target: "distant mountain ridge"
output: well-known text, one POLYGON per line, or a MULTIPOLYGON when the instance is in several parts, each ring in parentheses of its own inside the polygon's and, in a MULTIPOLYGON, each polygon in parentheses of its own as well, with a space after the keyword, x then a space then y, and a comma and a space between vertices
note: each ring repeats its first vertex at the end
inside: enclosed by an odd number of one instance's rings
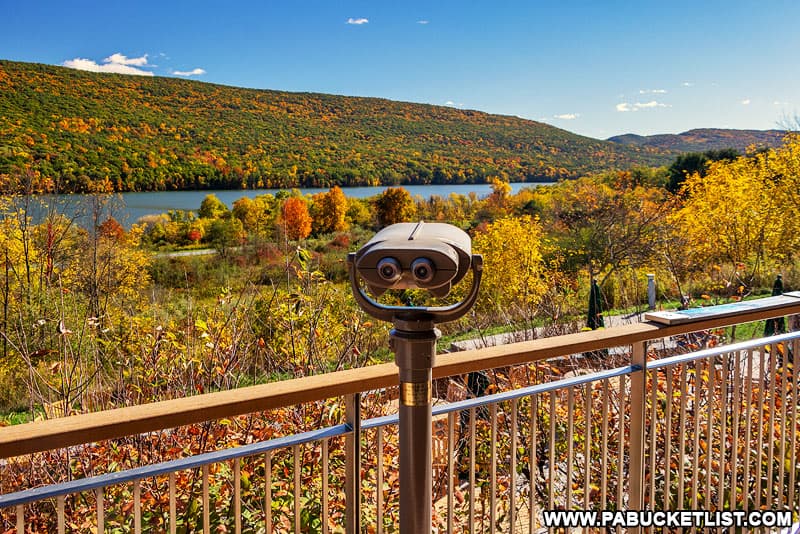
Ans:
POLYGON ((781 145, 787 132, 782 130, 746 130, 705 128, 691 130, 678 134, 663 134, 644 136, 633 134, 626 134, 612 137, 607 140, 626 146, 633 146, 671 152, 701 152, 728 148, 732 148, 744 154, 750 147, 763 148, 774 148, 781 145))
POLYGON ((121 191, 196 189, 280 188, 440 183, 482 183, 494 175, 512 181, 554 180, 632 166, 669 164, 673 156, 647 146, 624 145, 585 137, 536 121, 448 107, 407 103, 382 99, 237 88, 181 79, 92 73, 60 67, 0 60, 0 177, 32 173, 55 180, 59 191, 85 192, 99 187, 121 191))

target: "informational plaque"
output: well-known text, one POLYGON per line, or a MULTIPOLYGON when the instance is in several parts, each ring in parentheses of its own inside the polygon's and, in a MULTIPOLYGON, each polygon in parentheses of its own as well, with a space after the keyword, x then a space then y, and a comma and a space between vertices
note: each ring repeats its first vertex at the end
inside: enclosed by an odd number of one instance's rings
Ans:
POLYGON ((795 291, 776 296, 711 306, 700 307, 683 310, 652 312, 645 313, 644 319, 668 325, 674 325, 706 319, 727 317, 739 313, 758 310, 768 310, 782 307, 787 305, 796 304, 800 301, 800 291, 795 291))

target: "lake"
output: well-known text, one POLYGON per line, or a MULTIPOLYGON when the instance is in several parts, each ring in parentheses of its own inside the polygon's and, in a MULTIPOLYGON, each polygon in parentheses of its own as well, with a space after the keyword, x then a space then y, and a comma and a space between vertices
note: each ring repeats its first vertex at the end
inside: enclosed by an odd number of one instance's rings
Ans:
MULTIPOLYGON (((259 189, 257 190, 222 190, 146 192, 122 193, 115 196, 116 200, 112 200, 107 207, 116 220, 128 228, 144 215, 165 213, 171 210, 197 211, 205 197, 210 194, 214 194, 230 208, 235 201, 245 196, 251 198, 265 194, 276 194, 280 189, 259 189)), ((46 195, 38 198, 30 210, 35 221, 39 221, 47 205, 63 213, 77 213, 86 214, 91 212, 89 195, 71 194, 73 195, 46 195)), ((416 185, 402 186, 414 197, 428 198, 435 195, 447 198, 452 193, 468 196, 472 191, 480 197, 488 196, 491 192, 491 184, 461 184, 457 185, 416 185)), ((388 186, 356 187, 342 188, 347 197, 366 198, 382 194, 388 186)), ((526 187, 537 187, 545 183, 510 183, 513 194, 526 187)), ((328 188, 299 188, 303 194, 314 194, 328 191, 328 188)), ((86 215, 78 216, 77 222, 83 226, 90 224, 86 215)))
MULTIPOLYGON (((118 210, 119 216, 115 215, 127 227, 144 215, 165 213, 171 210, 198 210, 203 199, 210 194, 214 194, 230 208, 235 201, 245 196, 252 198, 260 195, 277 193, 279 189, 260 189, 256 190, 216 190, 124 193, 120 194, 123 204, 118 210)), ((413 196, 428 198, 435 195, 446 197, 453 193, 464 195, 474 192, 481 198, 491 193, 491 184, 460 184, 458 185, 417 185, 401 186, 413 196)), ((347 197, 364 198, 381 194, 388 186, 379 186, 375 187, 356 187, 342 188, 347 197)), ((511 183, 513 194, 525 187, 538 187, 542 183, 511 183)), ((328 188, 300 188, 302 194, 314 194, 328 191, 328 188)))

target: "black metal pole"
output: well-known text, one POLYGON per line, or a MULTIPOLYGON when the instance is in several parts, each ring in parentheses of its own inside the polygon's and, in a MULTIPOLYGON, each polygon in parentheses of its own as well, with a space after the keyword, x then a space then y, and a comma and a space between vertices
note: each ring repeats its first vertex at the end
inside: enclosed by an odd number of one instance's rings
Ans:
POLYGON ((400 480, 400 534, 429 534, 431 530, 432 463, 431 452, 432 427, 431 410, 432 369, 435 357, 436 341, 440 335, 431 317, 423 314, 417 317, 395 318, 394 328, 391 332, 391 344, 399 368, 400 388, 399 410, 400 432, 400 454, 399 458, 400 480))

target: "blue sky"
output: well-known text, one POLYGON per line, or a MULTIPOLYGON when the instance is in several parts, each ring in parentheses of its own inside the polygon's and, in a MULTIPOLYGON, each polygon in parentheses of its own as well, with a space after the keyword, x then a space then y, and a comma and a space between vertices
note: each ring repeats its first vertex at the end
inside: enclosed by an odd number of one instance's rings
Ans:
POLYGON ((101 70, 128 71, 160 76, 178 76, 235 86, 365 96, 460 107, 542 121, 598 139, 629 132, 641 134, 674 133, 700 127, 768 129, 800 111, 800 0, 660 1, 436 1, 282 1, 221 2, 172 0, 126 2, 0 0, 0 58, 101 70))

